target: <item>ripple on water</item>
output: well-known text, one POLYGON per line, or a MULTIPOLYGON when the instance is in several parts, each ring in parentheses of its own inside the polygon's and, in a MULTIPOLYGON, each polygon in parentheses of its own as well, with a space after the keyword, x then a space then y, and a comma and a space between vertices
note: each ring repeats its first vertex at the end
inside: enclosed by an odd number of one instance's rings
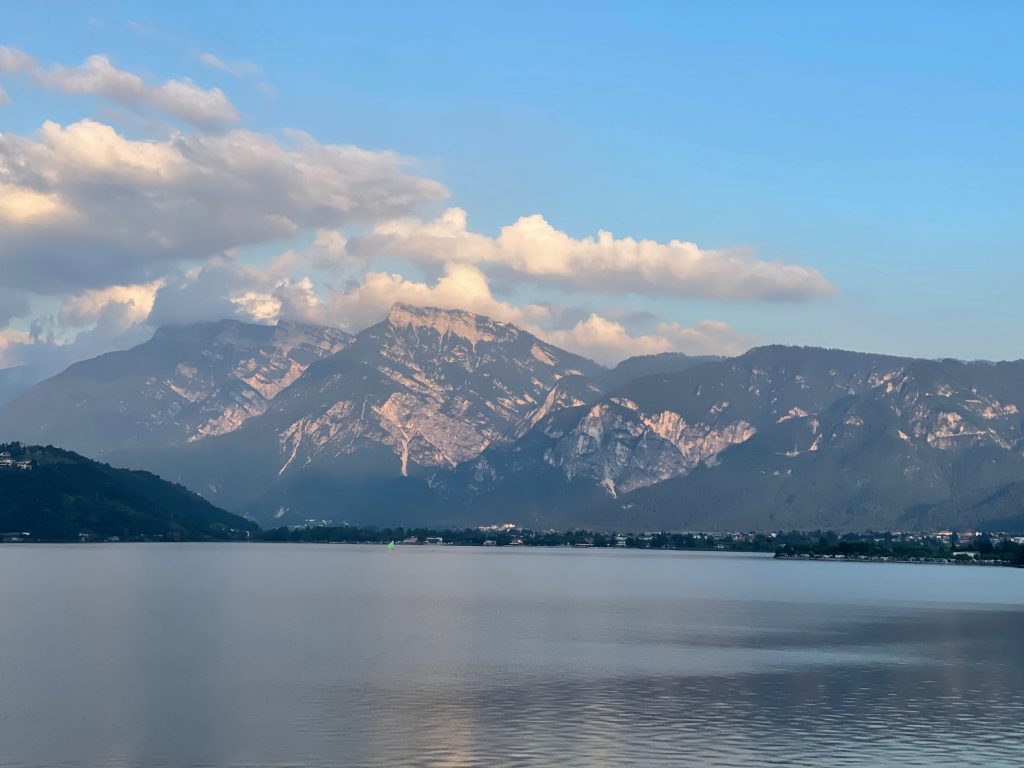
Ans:
POLYGON ((777 563, 760 559, 565 553, 404 552, 390 555, 369 547, 182 546, 4 549, 0 567, 0 766, 192 767, 385 766, 841 766, 1020 766, 1019 732, 1024 719, 1024 613, 1019 572, 777 563), (987 607, 964 602, 973 593, 992 603, 987 607))

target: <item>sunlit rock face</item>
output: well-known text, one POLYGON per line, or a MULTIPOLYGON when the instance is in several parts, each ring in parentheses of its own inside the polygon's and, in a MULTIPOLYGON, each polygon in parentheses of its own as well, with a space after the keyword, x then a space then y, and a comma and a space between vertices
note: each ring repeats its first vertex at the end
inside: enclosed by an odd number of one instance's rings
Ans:
POLYGON ((668 410, 649 415, 644 413, 629 398, 613 397, 588 408, 582 418, 567 432, 546 422, 541 428, 555 443, 543 453, 547 463, 564 471, 567 478, 586 477, 594 480, 613 496, 684 474, 700 463, 712 460, 728 446, 745 441, 757 431, 745 420, 715 422, 699 421, 691 425, 677 413, 668 410))
MULTIPOLYGON (((601 378, 560 381, 520 428, 520 438, 533 429, 529 443, 536 447, 536 459, 561 471, 569 482, 588 478, 612 497, 688 474, 698 466, 715 467, 726 449, 746 442, 765 427, 818 412, 840 398, 871 390, 905 363, 899 358, 774 347, 758 349, 733 360, 708 359, 692 366, 678 362, 680 370, 637 376, 610 387, 600 387, 601 378)), ((492 455, 481 458, 494 474, 503 463, 492 455)), ((518 451, 515 471, 523 472, 529 451, 518 451)))
POLYGON ((413 307, 395 304, 385 321, 358 334, 344 351, 317 364, 281 398, 265 421, 275 423, 282 461, 278 473, 285 473, 327 457, 332 459, 357 453, 371 445, 385 447, 393 456, 392 472, 405 476, 426 468, 450 467, 479 455, 490 444, 511 441, 517 425, 544 403, 549 392, 562 377, 599 373, 600 366, 553 346, 516 327, 463 311, 413 307))

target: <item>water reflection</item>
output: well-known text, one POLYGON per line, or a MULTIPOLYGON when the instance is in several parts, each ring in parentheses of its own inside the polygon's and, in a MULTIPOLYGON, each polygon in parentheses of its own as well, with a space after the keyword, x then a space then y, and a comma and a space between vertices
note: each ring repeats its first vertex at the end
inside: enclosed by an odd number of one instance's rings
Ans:
POLYGON ((381 548, 252 545, 11 547, 0 548, 0 765, 196 766, 591 765, 1020 765, 1014 740, 1024 717, 1024 573, 1009 570, 779 563, 756 558, 409 549, 386 555, 381 548))

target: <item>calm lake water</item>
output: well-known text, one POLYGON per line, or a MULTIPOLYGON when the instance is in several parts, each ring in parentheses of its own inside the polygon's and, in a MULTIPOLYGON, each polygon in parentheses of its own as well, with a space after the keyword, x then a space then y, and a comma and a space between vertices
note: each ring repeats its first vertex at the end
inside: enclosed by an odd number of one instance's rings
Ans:
POLYGON ((777 562, 761 556, 585 550, 498 549, 316 545, 13 545, 0 547, 0 766, 215 766, 588 765, 1019 766, 1024 763, 1024 569, 817 562, 777 562))

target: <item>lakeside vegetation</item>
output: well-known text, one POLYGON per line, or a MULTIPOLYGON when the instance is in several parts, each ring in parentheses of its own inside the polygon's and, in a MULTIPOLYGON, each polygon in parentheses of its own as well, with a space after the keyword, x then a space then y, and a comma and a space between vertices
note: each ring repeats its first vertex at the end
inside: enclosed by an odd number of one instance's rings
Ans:
POLYGON ((137 541, 178 541, 243 540, 259 528, 254 522, 217 508, 205 499, 180 485, 166 481, 151 473, 116 468, 52 446, 32 446, 14 443, 0 443, 0 541, 51 542, 110 540, 137 541))
POLYGON ((271 542, 305 542, 385 544, 392 542, 414 545, 430 543, 460 546, 495 546, 578 547, 773 553, 777 558, 824 559, 949 563, 981 563, 1024 566, 1024 541, 988 533, 959 535, 953 532, 922 534, 875 532, 838 534, 830 531, 719 534, 654 532, 637 533, 599 532, 586 530, 546 531, 508 527, 446 529, 414 528, 383 528, 348 526, 314 526, 271 529, 253 534, 252 540, 271 542))
POLYGON ((777 548, 776 558, 831 559, 873 561, 1007 565, 1024 567, 1024 538, 985 533, 960 536, 953 532, 941 534, 905 536, 888 533, 838 535, 833 533, 819 535, 817 540, 789 541, 777 548))

